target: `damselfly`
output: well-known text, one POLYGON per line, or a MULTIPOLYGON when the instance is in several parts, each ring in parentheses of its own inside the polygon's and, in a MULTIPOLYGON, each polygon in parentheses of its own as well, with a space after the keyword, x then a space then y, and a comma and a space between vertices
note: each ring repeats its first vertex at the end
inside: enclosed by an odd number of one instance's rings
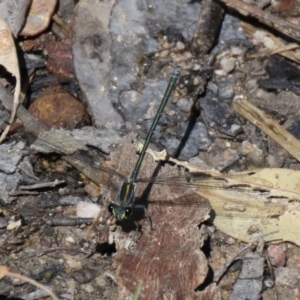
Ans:
POLYGON ((155 116, 144 144, 132 173, 130 177, 124 180, 118 194, 117 201, 118 204, 110 203, 108 207, 109 212, 119 221, 128 217, 132 214, 132 206, 135 199, 135 195, 137 180, 141 165, 144 158, 151 139, 165 107, 180 75, 180 72, 178 68, 175 68, 172 74, 168 85, 158 110, 155 116))
MULTIPOLYGON (((176 85, 176 83, 180 75, 180 71, 176 68, 173 72, 165 93, 145 141, 143 148, 130 176, 125 176, 110 168, 103 165, 97 165, 87 157, 77 153, 68 156, 59 147, 51 145, 51 141, 43 139, 39 137, 35 144, 54 152, 61 154, 65 159, 91 179, 98 184, 103 184, 116 191, 117 191, 116 203, 109 203, 108 208, 109 212, 119 221, 127 218, 131 215, 133 207, 136 207, 135 198, 136 188, 138 183, 147 183, 163 185, 186 186, 202 189, 231 189, 243 191, 244 190, 250 191, 254 185, 254 191, 263 191, 272 188, 272 184, 266 180, 252 178, 247 171, 243 177, 239 174, 237 178, 233 175, 226 175, 214 176, 206 172, 195 174, 174 175, 174 172, 169 176, 165 174, 162 176, 154 176, 147 178, 138 178, 140 169, 152 136, 162 114, 165 106, 176 85), (122 180, 121 187, 115 186, 112 181, 106 179, 102 180, 101 172, 108 174, 112 177, 116 177, 122 180)), ((164 201, 162 198, 160 203, 155 204, 196 206, 207 205, 207 199, 199 197, 192 197, 190 198, 185 197, 172 201, 164 201)))

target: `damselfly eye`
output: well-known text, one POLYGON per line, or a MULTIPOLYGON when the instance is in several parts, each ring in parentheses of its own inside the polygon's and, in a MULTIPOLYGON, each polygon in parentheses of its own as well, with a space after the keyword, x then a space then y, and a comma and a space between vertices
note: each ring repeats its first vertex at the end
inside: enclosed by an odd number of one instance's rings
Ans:
POLYGON ((125 209, 125 217, 129 217, 132 213, 132 209, 128 207, 126 208, 125 209))
POLYGON ((111 202, 108 206, 108 210, 110 214, 113 214, 113 210, 114 206, 111 202))

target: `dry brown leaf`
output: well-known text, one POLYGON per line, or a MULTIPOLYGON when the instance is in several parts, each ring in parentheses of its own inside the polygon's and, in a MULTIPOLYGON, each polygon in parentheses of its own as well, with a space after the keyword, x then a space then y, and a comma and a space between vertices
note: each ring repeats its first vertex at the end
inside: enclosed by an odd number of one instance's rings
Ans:
POLYGON ((259 236, 267 234, 276 231, 278 232, 266 237, 266 241, 289 241, 299 245, 300 225, 299 221, 300 217, 300 171, 296 170, 273 168, 259 169, 245 172, 241 172, 225 175, 217 171, 203 170, 186 162, 181 162, 175 159, 168 160, 186 168, 191 172, 206 174, 212 177, 208 179, 195 182, 192 184, 199 187, 197 193, 209 200, 212 207, 211 215, 211 219, 218 228, 227 234, 242 241, 249 242, 259 236))
MULTIPOLYGON (((208 198, 211 204, 214 215, 213 220, 214 224, 222 231, 240 240, 248 242, 260 235, 263 235, 274 231, 278 231, 270 236, 266 237, 266 241, 270 241, 274 240, 281 241, 289 241, 299 245, 300 223, 299 225, 300 211, 300 194, 299 190, 300 180, 300 171, 284 169, 262 169, 254 172, 249 178, 258 182, 260 179, 267 180, 274 186, 271 189, 266 187, 264 192, 221 190, 199 190, 198 193, 203 196, 208 198)), ((257 189, 264 190, 263 185, 258 184, 257 189)), ((244 180, 238 180, 242 185, 244 180)), ((243 179, 243 174, 239 177, 243 179)))
POLYGON ((47 29, 51 20, 51 18, 54 13, 57 2, 57 0, 33 0, 31 4, 26 22, 24 27, 20 33, 19 34, 19 35, 26 36, 33 36, 38 34, 42 32, 46 29, 47 29))
POLYGON ((14 94, 14 99, 13 108, 11 113, 11 117, 9 121, 9 124, 3 132, 0 138, 0 144, 4 140, 8 132, 15 117, 16 111, 19 104, 20 86, 20 78, 19 65, 15 46, 11 31, 8 25, 4 20, 0 18, 0 64, 10 73, 16 78, 16 84, 14 94))

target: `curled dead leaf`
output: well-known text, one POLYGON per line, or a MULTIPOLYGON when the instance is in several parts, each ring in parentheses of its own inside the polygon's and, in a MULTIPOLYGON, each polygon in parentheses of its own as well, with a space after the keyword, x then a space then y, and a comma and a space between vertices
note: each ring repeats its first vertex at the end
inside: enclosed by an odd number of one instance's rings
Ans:
POLYGON ((6 21, 0 18, 0 64, 10 73, 15 77, 16 81, 15 89, 14 94, 14 101, 10 119, 9 124, 3 132, 0 138, 0 143, 5 139, 8 132, 15 117, 16 111, 19 104, 20 86, 20 75, 18 59, 14 41, 10 28, 6 21))
POLYGON ((26 22, 24 27, 20 33, 19 34, 19 35, 26 36, 33 36, 38 34, 42 32, 48 27, 55 9, 57 2, 57 0, 33 0, 31 4, 26 22))

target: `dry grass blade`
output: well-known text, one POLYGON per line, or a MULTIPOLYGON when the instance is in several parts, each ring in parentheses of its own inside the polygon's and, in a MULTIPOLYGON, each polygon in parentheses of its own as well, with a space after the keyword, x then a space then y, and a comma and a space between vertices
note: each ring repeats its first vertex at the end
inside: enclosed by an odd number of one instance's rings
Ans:
POLYGON ((1 279, 6 276, 7 276, 20 279, 20 280, 25 281, 32 284, 48 293, 53 300, 59 300, 52 291, 43 285, 39 283, 34 280, 22 275, 15 273, 11 272, 9 268, 5 266, 0 266, 0 279, 1 279))
MULTIPOLYGON (((269 54, 273 55, 278 54, 291 60, 299 64, 300 63, 300 59, 299 55, 295 50, 300 48, 299 44, 295 43, 285 43, 274 35, 272 33, 264 31, 266 35, 266 39, 269 41, 270 40, 274 43, 265 43, 266 46, 271 53, 269 54)), ((251 24, 250 23, 242 22, 242 26, 245 33, 248 38, 253 38, 256 32, 261 31, 262 31, 262 29, 255 27, 251 24)), ((257 54, 252 55, 257 57, 257 54)))
POLYGON ((259 8, 252 5, 247 4, 242 1, 238 0, 220 0, 224 3, 229 7, 235 9, 241 14, 245 16, 251 16, 257 18, 261 22, 292 38, 300 42, 300 28, 298 25, 291 23, 272 14, 259 8))
POLYGON ((284 149, 296 159, 300 162, 300 142, 291 134, 274 120, 247 100, 246 96, 240 95, 235 97, 232 103, 232 107, 234 111, 235 111, 247 119, 269 136, 275 141, 284 149))

